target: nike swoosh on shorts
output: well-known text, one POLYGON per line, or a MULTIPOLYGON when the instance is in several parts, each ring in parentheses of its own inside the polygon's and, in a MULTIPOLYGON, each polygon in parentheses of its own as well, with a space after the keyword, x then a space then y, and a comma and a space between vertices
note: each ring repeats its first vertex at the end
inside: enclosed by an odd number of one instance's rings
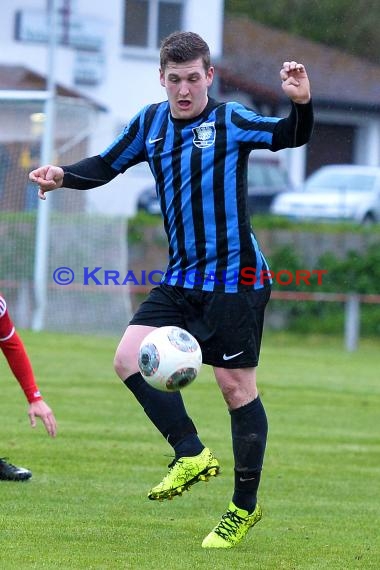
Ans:
POLYGON ((242 354, 245 351, 241 351, 237 353, 232 355, 228 355, 224 354, 223 356, 223 360, 228 361, 226 360, 230 360, 242 354))

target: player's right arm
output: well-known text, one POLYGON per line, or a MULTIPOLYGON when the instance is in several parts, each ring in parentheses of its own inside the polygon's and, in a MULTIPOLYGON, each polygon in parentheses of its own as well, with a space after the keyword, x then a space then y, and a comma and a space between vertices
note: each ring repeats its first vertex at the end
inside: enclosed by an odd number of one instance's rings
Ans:
POLYGON ((62 187, 82 190, 86 190, 106 184, 129 167, 145 160, 144 131, 144 118, 147 107, 137 114, 119 136, 101 154, 89 157, 67 166, 54 166, 50 165, 42 166, 32 171, 28 178, 39 186, 38 197, 44 200, 46 199, 45 193, 62 187))
POLYGON ((38 197, 44 200, 46 199, 45 192, 46 192, 60 188, 62 185, 64 176, 64 172, 62 168, 58 166, 49 165, 45 165, 34 170, 29 174, 29 179, 39 185, 38 197))
POLYGON ((38 197, 42 199, 46 199, 45 193, 62 187, 84 190, 90 189, 105 184, 114 178, 119 173, 111 167, 99 155, 90 157, 68 166, 58 166, 46 165, 32 171, 29 175, 29 179, 39 185, 38 197))

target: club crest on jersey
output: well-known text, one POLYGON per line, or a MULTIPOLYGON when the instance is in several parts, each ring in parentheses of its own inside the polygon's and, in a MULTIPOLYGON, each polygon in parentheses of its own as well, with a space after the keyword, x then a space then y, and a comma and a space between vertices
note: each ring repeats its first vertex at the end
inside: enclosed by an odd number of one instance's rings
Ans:
POLYGON ((198 127, 192 129, 194 134, 193 143, 196 147, 200 148, 204 148, 209 147, 213 145, 215 141, 216 130, 215 129, 215 122, 210 122, 208 123, 203 123, 198 127))

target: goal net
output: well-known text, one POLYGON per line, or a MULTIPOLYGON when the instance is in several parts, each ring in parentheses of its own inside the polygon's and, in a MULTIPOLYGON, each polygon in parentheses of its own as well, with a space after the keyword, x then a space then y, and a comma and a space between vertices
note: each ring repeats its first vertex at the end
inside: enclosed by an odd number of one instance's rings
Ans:
MULTIPOLYGON (((17 327, 32 328, 38 302, 39 287, 46 287, 41 330, 110 335, 122 333, 130 317, 130 301, 127 288, 112 282, 107 284, 103 279, 86 279, 86 274, 98 268, 96 276, 102 276, 105 269, 126 274, 128 265, 127 252, 127 218, 89 213, 87 192, 71 190, 59 190, 48 195, 49 207, 49 220, 47 226, 47 238, 42 251, 36 245, 39 201, 36 186, 28 181, 28 172, 41 164, 41 152, 45 119, 43 100, 25 100, 25 94, 19 97, 0 97, 0 207, 2 247, 0 251, 0 290, 6 298, 17 327), (46 255, 46 275, 40 278, 35 272, 36 259, 39 255, 46 255), (69 274, 74 278, 70 284, 69 274)), ((97 124, 95 109, 81 100, 57 97, 55 104, 54 152, 52 163, 69 164, 87 156, 88 140, 97 124)))

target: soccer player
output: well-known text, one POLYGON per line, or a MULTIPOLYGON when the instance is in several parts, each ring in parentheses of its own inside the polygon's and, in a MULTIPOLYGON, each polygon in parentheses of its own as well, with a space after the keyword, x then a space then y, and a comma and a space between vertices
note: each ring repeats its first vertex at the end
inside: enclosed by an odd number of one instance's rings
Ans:
MULTIPOLYGON (((0 294, 0 347, 8 363, 11 370, 18 381, 29 403, 28 413, 32 427, 36 427, 36 418, 38 417, 42 420, 47 432, 51 437, 55 437, 57 428, 55 418, 53 412, 43 399, 36 383, 32 367, 24 345, 16 330, 8 311, 5 299, 0 294)), ((0 480, 15 481, 24 481, 30 479, 32 475, 31 471, 22 467, 18 467, 6 461, 6 458, 0 458, 0 480)))
POLYGON ((146 106, 136 114, 117 139, 98 155, 87 158, 69 166, 44 165, 30 173, 30 180, 39 185, 38 197, 45 199, 46 192, 62 187, 86 189, 102 185, 139 162, 147 161, 154 176, 169 245, 169 263, 161 285, 154 288, 132 318, 117 349, 114 362, 117 373, 142 406, 146 414, 174 450, 174 459, 162 481, 148 492, 148 497, 153 500, 171 499, 197 482, 219 474, 219 462, 201 440, 194 424, 186 411, 181 393, 163 393, 149 386, 139 373, 137 357, 141 341, 155 326, 176 325, 186 329, 195 336, 201 345, 204 363, 212 366, 230 415, 235 482, 230 504, 219 522, 203 541, 203 548, 229 548, 237 545, 262 516, 257 497, 267 438, 267 418, 256 384, 256 369, 259 358, 265 308, 270 296, 270 284, 266 278, 246 279, 247 268, 257 276, 267 275, 268 266, 250 224, 247 208, 247 164, 249 153, 257 148, 275 150, 303 145, 309 141, 314 124, 309 81, 304 65, 293 61, 283 63, 280 73, 283 91, 291 100, 289 116, 283 118, 262 116, 238 102, 219 102, 209 97, 208 90, 213 81, 214 72, 207 43, 197 34, 190 32, 175 32, 166 38, 161 45, 159 78, 168 100, 146 106))

